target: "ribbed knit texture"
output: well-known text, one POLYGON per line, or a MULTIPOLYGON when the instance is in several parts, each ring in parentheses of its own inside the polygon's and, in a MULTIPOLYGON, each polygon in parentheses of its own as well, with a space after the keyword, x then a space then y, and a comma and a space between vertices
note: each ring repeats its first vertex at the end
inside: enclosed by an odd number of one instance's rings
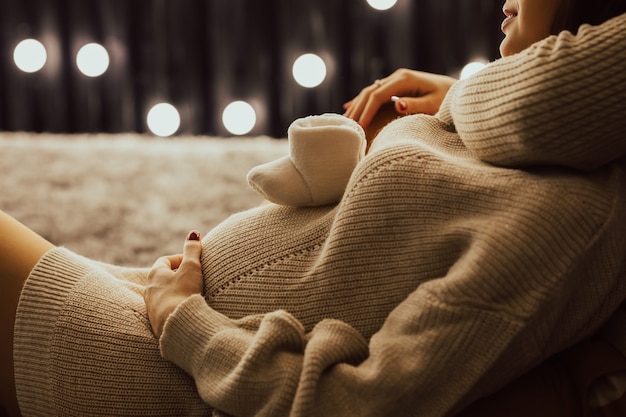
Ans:
MULTIPOLYGON (((338 207, 304 209, 269 205, 233 216, 204 237, 202 261, 206 294, 190 297, 168 318, 160 344, 161 354, 191 375, 204 402, 233 416, 444 416, 482 395, 486 395, 554 353, 597 331, 610 317, 615 346, 626 346, 616 313, 626 294, 626 149, 623 139, 626 135, 626 15, 598 27, 583 28, 577 37, 567 34, 547 39, 519 55, 495 62, 476 76, 454 85, 436 117, 408 116, 386 126, 354 173, 338 207), (593 81, 576 73, 583 70, 594 75, 593 81)), ((138 389, 137 378, 170 379, 171 393, 157 383, 131 398, 111 396, 103 404, 158 415, 175 392, 181 399, 194 386, 159 360, 140 301, 141 276, 129 281, 123 270, 106 270, 62 251, 52 251, 32 273, 18 312, 16 352, 18 382, 22 403, 35 415, 45 415, 39 405, 48 399, 50 415, 66 415, 91 400, 69 395, 86 378, 97 393, 106 393, 88 357, 96 352, 99 367, 123 374, 119 365, 122 360, 129 380, 115 379, 128 393, 138 389), (47 314, 41 314, 49 293, 58 300, 47 314), (115 317, 120 308, 134 312, 115 317)))
POLYGON ((16 322, 15 353, 16 386, 23 416, 163 416, 186 415, 204 416, 211 415, 211 409, 199 399, 190 378, 178 368, 160 357, 157 343, 150 329, 140 284, 145 284, 147 270, 113 267, 88 260, 63 249, 54 249, 45 255, 31 274, 22 293, 16 322))

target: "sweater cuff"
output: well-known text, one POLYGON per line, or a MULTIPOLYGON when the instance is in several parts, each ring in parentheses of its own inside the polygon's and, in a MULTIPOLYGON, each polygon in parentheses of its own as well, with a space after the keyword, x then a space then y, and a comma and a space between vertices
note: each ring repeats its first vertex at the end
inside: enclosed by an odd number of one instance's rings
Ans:
POLYGON ((212 337, 221 330, 236 327, 234 323, 227 317, 210 308, 202 295, 196 294, 183 301, 166 320, 159 343, 162 357, 172 362, 193 376, 193 370, 198 369, 204 356, 203 347, 207 345, 212 337))

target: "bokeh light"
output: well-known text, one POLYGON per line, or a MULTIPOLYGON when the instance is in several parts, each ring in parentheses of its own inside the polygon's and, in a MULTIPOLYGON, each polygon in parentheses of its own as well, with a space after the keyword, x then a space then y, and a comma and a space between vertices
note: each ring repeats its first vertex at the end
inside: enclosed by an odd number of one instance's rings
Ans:
POLYGON ((34 39, 26 39, 22 41, 15 47, 13 56, 15 65, 21 70, 28 73, 33 73, 38 71, 43 68, 47 60, 47 55, 46 50, 42 43, 34 39))
POLYGON ((109 63, 109 55, 106 49, 102 45, 95 43, 90 43, 83 46, 79 51, 76 57, 76 63, 80 71, 85 75, 89 77, 97 77, 103 74, 108 69, 109 63))
POLYGON ((377 10, 387 10, 394 6, 396 4, 397 0, 367 0, 368 4, 373 8, 377 10))
POLYGON ((464 66, 462 70, 461 69, 460 79, 465 79, 475 74, 480 71, 487 66, 487 63, 480 61, 474 61, 476 62, 471 62, 464 66))
POLYGON ((222 116, 223 125, 231 134, 238 135, 244 135, 250 132, 255 126, 257 118, 254 108, 248 103, 244 101, 234 101, 225 107, 222 116))
POLYGON ((174 106, 168 103, 159 103, 152 107, 148 113, 147 118, 147 125, 151 132, 157 136, 166 137, 170 136, 177 132, 180 126, 181 121, 179 112, 174 106))
POLYGON ((327 76, 327 68, 323 59, 316 54, 308 53, 302 55, 296 59, 293 65, 292 72, 293 76, 297 83, 306 88, 312 88, 321 84, 327 76))

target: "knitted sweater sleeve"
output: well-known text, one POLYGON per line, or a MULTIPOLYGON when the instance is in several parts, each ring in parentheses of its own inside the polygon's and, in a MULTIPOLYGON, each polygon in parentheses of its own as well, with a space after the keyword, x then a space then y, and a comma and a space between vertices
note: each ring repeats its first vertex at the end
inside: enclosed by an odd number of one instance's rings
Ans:
MULTIPOLYGON (((323 373, 334 365, 349 368, 365 359, 368 353, 367 343, 359 333, 345 323, 334 320, 323 320, 309 334, 305 334, 303 326, 291 315, 284 311, 277 311, 261 316, 254 316, 239 320, 231 320, 210 308, 201 296, 192 296, 180 306, 167 323, 161 343, 162 354, 179 365, 196 380, 199 393, 208 404, 237 416, 258 416, 309 415, 310 407, 319 391, 319 383, 323 373)), ((325 410, 332 410, 332 415, 366 415, 353 408, 354 401, 336 391, 331 397, 325 399, 325 410)))
POLYGON ((457 130, 466 145, 479 159, 502 166, 559 165, 582 170, 592 170, 622 156, 626 153, 626 89, 626 14, 615 18, 600 26, 582 26, 576 37, 567 31, 547 39, 516 55, 496 61, 474 77, 459 83, 454 94, 448 95, 450 112, 457 130))

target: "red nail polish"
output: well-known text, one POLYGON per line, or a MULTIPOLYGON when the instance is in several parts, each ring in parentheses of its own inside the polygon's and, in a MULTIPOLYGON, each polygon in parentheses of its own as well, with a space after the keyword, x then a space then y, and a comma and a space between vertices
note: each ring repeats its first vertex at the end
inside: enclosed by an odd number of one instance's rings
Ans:
POLYGON ((194 231, 190 232, 190 233, 188 237, 188 240, 194 241, 198 241, 200 240, 200 236, 198 232, 194 231))

